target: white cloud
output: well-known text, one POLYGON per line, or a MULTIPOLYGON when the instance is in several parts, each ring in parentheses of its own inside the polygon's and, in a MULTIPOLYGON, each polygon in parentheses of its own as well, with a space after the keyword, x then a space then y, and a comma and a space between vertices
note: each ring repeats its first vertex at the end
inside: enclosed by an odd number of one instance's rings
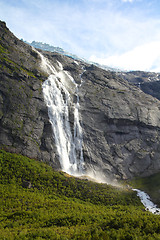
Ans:
MULTIPOLYGON (((160 41, 160 21, 159 17, 147 17, 149 7, 139 8, 135 3, 147 2, 144 0, 83 0, 78 1, 64 0, 60 1, 44 0, 29 0, 13 1, 13 5, 9 3, 12 1, 0 0, 0 12, 1 20, 7 21, 7 25, 17 37, 30 41, 36 40, 48 43, 52 45, 62 47, 64 49, 87 59, 92 55, 93 55, 101 61, 109 62, 111 64, 119 63, 120 56, 124 63, 128 55, 132 55, 132 59, 134 59, 133 55, 135 55, 137 46, 143 46, 151 42, 160 41), (124 4, 124 2, 131 2, 135 4, 124 4)), ((127 60, 126 62, 127 66, 122 68, 129 68, 127 60)), ((131 65, 136 67, 133 62, 131 65)))
POLYGON ((120 55, 115 55, 107 57, 102 59, 95 56, 91 56, 90 59, 92 61, 105 65, 118 68, 125 70, 136 70, 151 71, 160 72, 160 41, 155 41, 157 42, 150 42, 150 43, 139 46, 130 51, 128 51, 120 55))
POLYGON ((133 0, 122 0, 122 2, 133 2, 133 0))

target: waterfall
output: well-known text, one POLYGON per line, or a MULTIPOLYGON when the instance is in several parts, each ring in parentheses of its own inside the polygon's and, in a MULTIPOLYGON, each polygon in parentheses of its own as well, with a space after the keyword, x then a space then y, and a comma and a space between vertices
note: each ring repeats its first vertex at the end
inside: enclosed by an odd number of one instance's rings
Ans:
POLYGON ((53 66, 49 61, 49 60, 39 53, 42 61, 41 64, 43 68, 49 75, 48 79, 42 85, 45 102, 48 108, 48 113, 50 121, 53 131, 56 145, 62 170, 70 174, 75 175, 79 175, 83 174, 84 165, 83 152, 82 146, 83 142, 82 128, 80 123, 80 119, 79 108, 80 108, 78 92, 79 87, 74 80, 71 75, 67 71, 63 70, 63 65, 57 61, 57 65, 53 66), (71 126, 70 119, 71 116, 73 116, 74 122, 73 126, 71 126), (73 101, 74 96, 76 96, 76 102, 73 101))

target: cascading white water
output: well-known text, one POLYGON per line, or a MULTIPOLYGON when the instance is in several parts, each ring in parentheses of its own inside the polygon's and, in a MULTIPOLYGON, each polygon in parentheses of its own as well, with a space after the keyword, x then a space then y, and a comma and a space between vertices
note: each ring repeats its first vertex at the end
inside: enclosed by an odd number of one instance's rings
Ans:
POLYGON ((63 70, 62 64, 58 61, 56 68, 52 66, 48 59, 46 59, 43 55, 39 53, 41 57, 42 61, 42 67, 49 75, 48 79, 43 83, 43 92, 45 101, 48 107, 49 118, 51 122, 58 154, 62 170, 70 174, 75 175, 82 175, 84 166, 83 152, 82 147, 83 142, 82 129, 80 124, 79 107, 80 109, 78 91, 78 86, 72 77, 68 72, 63 70), (70 114, 73 114, 74 118, 73 132, 70 123, 70 114), (72 100, 71 93, 75 95, 77 99, 75 104, 72 100), (73 113, 70 112, 73 111, 73 113))
POLYGON ((157 205, 152 202, 149 196, 149 195, 142 191, 138 189, 132 189, 132 190, 137 192, 137 195, 140 199, 143 205, 145 206, 146 210, 147 210, 155 214, 160 214, 160 208, 157 208, 157 205))

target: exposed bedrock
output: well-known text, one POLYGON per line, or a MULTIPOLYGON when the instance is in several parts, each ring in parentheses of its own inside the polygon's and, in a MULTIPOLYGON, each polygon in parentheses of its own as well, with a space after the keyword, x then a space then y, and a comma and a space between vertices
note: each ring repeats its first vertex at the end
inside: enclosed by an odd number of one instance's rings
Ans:
MULTIPOLYGON (((97 67, 61 55, 57 53, 43 52, 57 70, 60 62, 64 71, 68 71, 77 84, 83 83, 79 86, 80 108, 80 115, 83 132, 83 150, 86 170, 91 168, 97 171, 103 171, 106 176, 120 178, 124 179, 136 176, 146 176, 154 173, 160 171, 160 102, 155 98, 142 92, 138 87, 132 85, 113 72, 103 70, 97 67)), ((54 137, 48 115, 48 111, 42 91, 42 83, 48 78, 48 74, 41 68, 41 59, 34 49, 16 38, 6 27, 5 23, 0 22, 0 127, 0 146, 11 151, 24 154, 25 155, 48 163, 58 170, 60 167, 57 151, 55 144, 54 137)), ((72 128, 73 126, 73 114, 70 112, 70 122, 72 128)), ((72 101, 76 97, 72 94, 72 101)))

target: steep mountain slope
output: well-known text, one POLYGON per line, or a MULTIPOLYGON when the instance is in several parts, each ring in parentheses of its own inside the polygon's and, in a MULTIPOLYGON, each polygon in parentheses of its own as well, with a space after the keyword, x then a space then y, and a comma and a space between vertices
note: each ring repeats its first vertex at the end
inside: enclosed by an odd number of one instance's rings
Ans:
POLYGON ((82 60, 82 59, 78 57, 78 56, 71 53, 67 52, 63 49, 59 47, 55 47, 50 45, 46 43, 39 42, 33 41, 30 43, 26 41, 23 41, 26 43, 34 47, 35 48, 40 49, 44 51, 54 52, 62 54, 66 56, 68 56, 77 60, 82 60))
POLYGON ((130 83, 138 87, 144 92, 151 95, 159 100, 160 100, 160 73, 151 72, 135 71, 131 71, 129 72, 117 72, 117 75, 121 77, 125 80, 126 80, 130 83))
POLYGON ((36 52, 32 50, 32 48, 16 38, 6 27, 5 23, 0 22, 0 84, 0 114, 0 145, 11 151, 24 153, 22 154, 35 158, 49 160, 49 157, 42 157, 43 153, 42 139, 48 125, 49 125, 47 108, 44 103, 43 96, 41 89, 42 81, 44 81, 47 76, 43 74, 39 67, 40 58, 36 52))
POLYGON ((55 47, 51 45, 45 43, 33 41, 30 43, 26 41, 23 41, 26 43, 34 47, 35 48, 40 49, 44 51, 54 52, 59 53, 72 58, 79 61, 83 61, 89 64, 93 64, 98 67, 102 68, 106 70, 114 71, 118 72, 120 70, 118 69, 112 68, 108 66, 104 65, 101 65, 97 63, 89 61, 83 58, 81 58, 74 54, 67 52, 61 48, 57 47, 55 47))
MULTIPOLYGON (((103 175, 109 178, 120 178, 125 179, 140 175, 147 176, 160 170, 160 102, 151 96, 146 94, 120 77, 114 72, 106 71, 97 67, 57 53, 45 52, 42 51, 43 55, 47 58, 58 73, 60 80, 62 74, 70 74, 78 86, 78 93, 80 100, 80 120, 83 131, 83 154, 86 171, 89 171, 96 175, 103 175)), ((49 74, 42 65, 42 57, 30 46, 17 39, 6 27, 5 23, 0 22, 0 119, 0 146, 10 151, 21 153, 24 155, 44 161, 56 168, 60 168, 59 158, 51 126, 48 115, 48 110, 42 92, 42 83, 48 78, 49 74)), ((73 120, 72 105, 70 108, 69 120, 73 132, 73 120)), ((75 90, 70 89, 72 102, 74 103, 76 95, 75 90)))
POLYGON ((160 100, 160 74, 158 73, 153 72, 135 71, 124 72, 119 69, 113 68, 110 67, 105 65, 101 65, 97 63, 88 61, 84 59, 78 57, 78 56, 71 53, 67 52, 61 48, 52 46, 48 44, 40 42, 32 41, 31 43, 24 41, 26 43, 34 47, 45 51, 56 52, 72 58, 76 60, 84 61, 85 62, 89 64, 92 64, 98 67, 108 71, 112 71, 116 72, 117 75, 123 79, 128 81, 130 83, 138 87, 144 92, 153 96, 160 100))
POLYGON ((89 157, 94 160, 96 166, 96 159, 98 159, 100 166, 108 172, 113 172, 123 178, 127 177, 131 177, 138 174, 146 175, 156 171, 155 164, 158 171, 159 167, 159 138, 160 114, 159 110, 160 104, 157 100, 150 96, 145 94, 139 89, 118 78, 115 73, 107 72, 95 67, 89 67, 88 71, 86 71, 83 77, 84 79, 84 83, 82 93, 84 98, 81 98, 82 113, 85 125, 84 142, 86 141, 85 147, 88 146, 87 153, 90 153, 89 157))

